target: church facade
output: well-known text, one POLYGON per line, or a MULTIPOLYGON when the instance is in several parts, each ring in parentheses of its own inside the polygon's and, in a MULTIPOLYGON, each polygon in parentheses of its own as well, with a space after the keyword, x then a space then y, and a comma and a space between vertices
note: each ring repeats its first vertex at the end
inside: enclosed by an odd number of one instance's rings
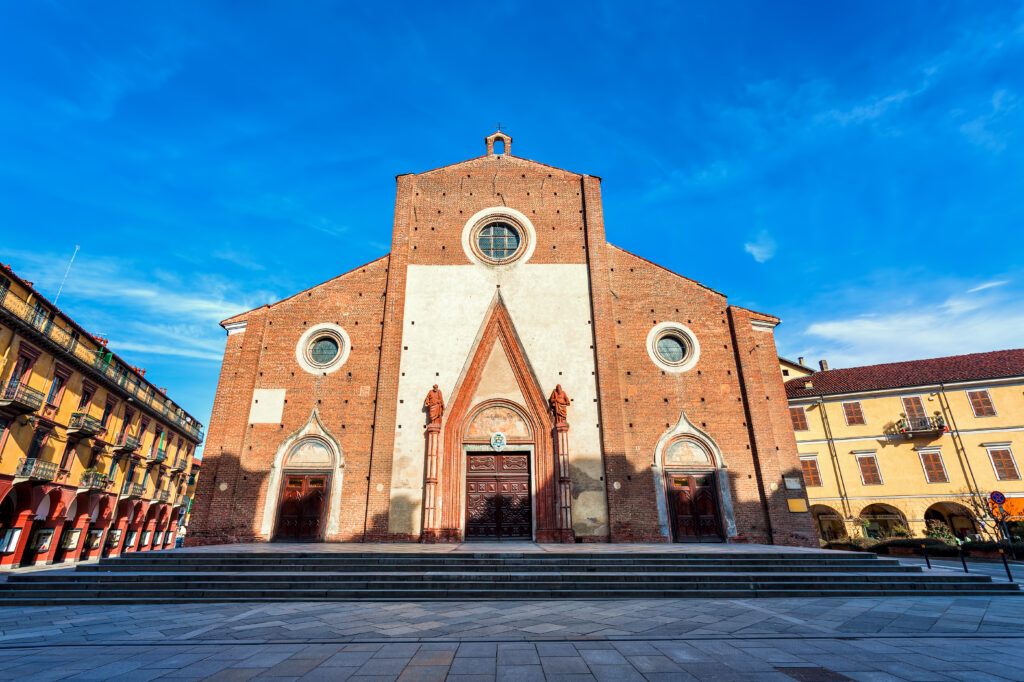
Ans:
POLYGON ((227 343, 186 544, 247 541, 409 541, 534 540, 540 542, 756 542, 816 545, 773 337, 778 318, 730 305, 723 294, 605 242, 600 179, 513 156, 510 137, 499 131, 486 138, 486 155, 426 172, 398 176, 391 252, 385 256, 291 297, 225 320, 227 343))

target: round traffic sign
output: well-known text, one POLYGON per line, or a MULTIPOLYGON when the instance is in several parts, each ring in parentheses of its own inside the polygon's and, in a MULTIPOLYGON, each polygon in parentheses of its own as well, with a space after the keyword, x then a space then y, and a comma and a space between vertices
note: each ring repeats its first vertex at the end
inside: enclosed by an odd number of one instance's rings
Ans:
POLYGON ((1005 503, 1006 499, 1004 494, 998 491, 994 491, 990 493, 990 499, 993 503, 997 504, 1001 504, 1005 503))

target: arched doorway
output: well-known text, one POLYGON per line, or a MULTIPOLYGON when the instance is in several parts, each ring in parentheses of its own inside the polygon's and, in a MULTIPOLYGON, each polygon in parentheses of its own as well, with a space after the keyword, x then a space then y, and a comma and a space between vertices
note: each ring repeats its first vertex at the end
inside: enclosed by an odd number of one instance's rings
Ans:
POLYGON ((653 467, 659 518, 662 534, 669 540, 675 542, 721 542, 737 534, 727 476, 721 451, 711 437, 692 424, 682 413, 676 425, 663 435, 656 446, 653 467))
POLYGON ((877 539, 900 536, 902 532, 899 527, 905 530, 909 529, 905 516, 897 508, 884 504, 874 504, 866 506, 861 512, 860 517, 863 530, 866 537, 877 539))
POLYGON ((691 436, 682 436, 673 440, 665 450, 662 460, 667 498, 667 509, 673 542, 720 542, 725 539, 720 507, 716 471, 709 448, 699 440, 691 436))
POLYGON ((291 447, 283 464, 283 477, 274 540, 279 541, 302 542, 322 541, 325 537, 327 504, 334 461, 331 449, 327 442, 318 437, 310 436, 300 440, 291 447))
POLYGON ((941 523, 948 527, 952 534, 961 539, 978 533, 977 525, 969 509, 962 505, 951 502, 942 502, 931 505, 924 514, 925 522, 930 526, 932 522, 941 523))
POLYGON ((16 491, 12 488, 4 497, 0 502, 0 554, 5 554, 13 551, 17 545, 21 530, 15 527, 16 519, 16 510, 17 500, 16 491))
POLYGON ((486 402, 474 408, 463 435, 465 507, 465 537, 466 541, 481 540, 531 540, 534 534, 533 490, 534 490, 532 459, 535 451, 534 431, 523 408, 510 402, 497 400, 486 402))
POLYGON ((818 530, 820 539, 827 541, 832 541, 848 536, 842 518, 838 512, 832 508, 826 505, 812 505, 811 512, 818 530))
POLYGON ((338 532, 343 480, 344 460, 340 445, 331 433, 326 430, 320 420, 319 412, 315 407, 305 425, 285 439, 279 448, 267 478, 260 535, 269 541, 323 541, 338 532))

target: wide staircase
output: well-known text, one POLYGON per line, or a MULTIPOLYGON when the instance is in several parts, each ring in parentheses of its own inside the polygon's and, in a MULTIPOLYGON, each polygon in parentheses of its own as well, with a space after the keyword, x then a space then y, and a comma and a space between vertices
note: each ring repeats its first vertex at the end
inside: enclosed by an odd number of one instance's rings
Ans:
POLYGON ((7 583, 0 583, 0 605, 26 605, 383 600, 439 600, 806 597, 963 596, 1020 595, 1017 585, 993 582, 987 575, 925 572, 920 568, 866 553, 740 551, 716 553, 603 553, 497 552, 399 553, 194 551, 180 550, 134 554, 68 570, 9 575, 7 583))

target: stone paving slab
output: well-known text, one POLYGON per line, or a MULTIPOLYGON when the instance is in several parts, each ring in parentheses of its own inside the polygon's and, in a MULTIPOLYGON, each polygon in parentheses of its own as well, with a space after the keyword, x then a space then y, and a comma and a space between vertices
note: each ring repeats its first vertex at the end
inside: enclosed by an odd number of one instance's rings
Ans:
POLYGON ((0 607, 0 647, 24 643, 156 642, 178 641, 261 642, 382 640, 423 641, 441 639, 531 640, 594 637, 674 638, 708 636, 919 634, 998 634, 1024 632, 1024 611, 1017 597, 905 597, 897 598, 713 599, 602 600, 498 602, 311 602, 255 604, 207 604, 103 606, 0 607))
POLYGON ((484 602, 231 604, 110 607, 0 607, 0 679, 278 679, 486 680, 773 680, 1024 680, 1024 614, 1015 597, 922 597, 916 598, 665 600, 538 601, 492 604, 484 602))

